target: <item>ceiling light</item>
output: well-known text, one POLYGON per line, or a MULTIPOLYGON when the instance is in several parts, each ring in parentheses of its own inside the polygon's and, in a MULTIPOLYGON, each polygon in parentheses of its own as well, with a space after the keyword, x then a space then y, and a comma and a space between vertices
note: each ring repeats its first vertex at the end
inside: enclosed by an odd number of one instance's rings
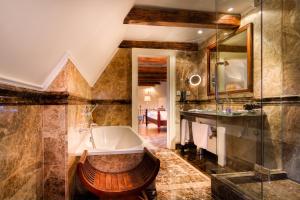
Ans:
POLYGON ((202 34, 204 32, 202 30, 198 30, 198 34, 202 34))
POLYGON ((234 10, 234 9, 235 8, 231 7, 226 10, 229 12, 230 12, 234 10))

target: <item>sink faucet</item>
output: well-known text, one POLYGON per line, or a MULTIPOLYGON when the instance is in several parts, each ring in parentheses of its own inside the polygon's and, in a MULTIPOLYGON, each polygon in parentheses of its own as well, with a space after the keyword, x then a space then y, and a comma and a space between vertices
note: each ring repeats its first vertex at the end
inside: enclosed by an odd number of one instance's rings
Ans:
POLYGON ((225 108, 227 114, 231 114, 232 110, 231 105, 231 99, 229 99, 228 94, 225 99, 225 103, 224 101, 223 104, 222 111, 224 108, 224 104, 228 104, 227 105, 225 108))

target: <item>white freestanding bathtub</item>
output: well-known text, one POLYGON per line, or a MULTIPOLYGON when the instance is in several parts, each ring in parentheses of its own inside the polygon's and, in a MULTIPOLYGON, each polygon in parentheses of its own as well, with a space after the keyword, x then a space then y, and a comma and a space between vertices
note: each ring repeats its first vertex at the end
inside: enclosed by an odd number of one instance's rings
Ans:
POLYGON ((76 152, 76 155, 81 155, 85 149, 89 151, 89 155, 97 155, 118 154, 122 154, 139 153, 143 152, 144 145, 143 141, 131 127, 127 126, 97 126, 92 128, 92 133, 94 140, 96 148, 94 148, 90 139, 91 134, 87 134, 79 146, 76 152))

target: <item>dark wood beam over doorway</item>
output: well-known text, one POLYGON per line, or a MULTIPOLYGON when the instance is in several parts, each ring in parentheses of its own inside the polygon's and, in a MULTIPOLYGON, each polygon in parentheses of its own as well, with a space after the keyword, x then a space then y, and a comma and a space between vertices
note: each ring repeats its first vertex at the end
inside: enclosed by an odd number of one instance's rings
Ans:
POLYGON ((119 48, 141 48, 160 49, 181 50, 184 51, 198 51, 198 44, 196 43, 178 42, 167 42, 149 41, 137 41, 123 40, 119 46, 119 48))
POLYGON ((213 12, 201 11, 190 10, 167 8, 156 7, 142 6, 134 6, 130 11, 124 20, 123 24, 135 24, 146 25, 163 26, 182 27, 205 28, 210 28, 214 29, 217 27, 220 29, 234 29, 240 26, 241 15, 239 14, 217 13, 213 12))

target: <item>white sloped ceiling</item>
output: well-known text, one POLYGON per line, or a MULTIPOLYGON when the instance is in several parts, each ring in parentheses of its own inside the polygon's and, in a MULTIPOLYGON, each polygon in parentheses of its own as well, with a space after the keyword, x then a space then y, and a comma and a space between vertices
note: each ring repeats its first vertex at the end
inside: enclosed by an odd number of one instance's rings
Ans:
POLYGON ((135 0, 23 0, 0 0, 0 81, 34 88, 43 90, 59 71, 65 60, 69 57, 76 65, 78 69, 92 86, 103 70, 118 47, 123 38, 126 28, 123 24, 123 20, 133 5, 135 0))
POLYGON ((217 10, 222 11, 226 10, 229 6, 235 6, 235 11, 240 12, 244 10, 253 4, 253 0, 219 0, 215 1, 201 0, 0 0, 0 83, 7 83, 37 89, 46 89, 59 72, 69 58, 72 60, 78 69, 92 87, 109 62, 123 39, 138 40, 177 41, 201 41, 205 39, 215 32, 215 30, 202 29, 203 33, 201 36, 197 34, 198 29, 188 28, 143 26, 139 25, 123 25, 123 20, 134 4, 139 5, 157 6, 175 8, 191 9, 212 11, 217 10))

